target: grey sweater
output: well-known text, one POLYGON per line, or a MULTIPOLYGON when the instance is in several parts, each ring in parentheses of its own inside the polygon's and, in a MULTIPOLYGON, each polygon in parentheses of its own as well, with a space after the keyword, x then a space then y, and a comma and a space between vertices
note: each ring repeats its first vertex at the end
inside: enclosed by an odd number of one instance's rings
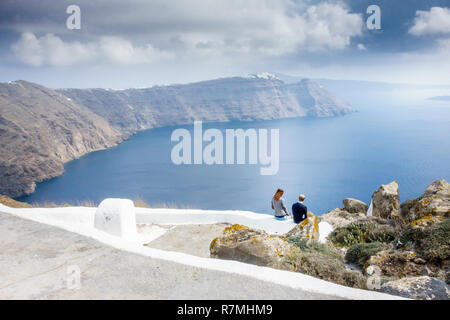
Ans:
POLYGON ((282 217, 286 215, 285 210, 287 211, 284 199, 282 198, 279 199, 281 200, 275 200, 275 198, 272 198, 272 200, 271 204, 275 214, 275 217, 282 217))

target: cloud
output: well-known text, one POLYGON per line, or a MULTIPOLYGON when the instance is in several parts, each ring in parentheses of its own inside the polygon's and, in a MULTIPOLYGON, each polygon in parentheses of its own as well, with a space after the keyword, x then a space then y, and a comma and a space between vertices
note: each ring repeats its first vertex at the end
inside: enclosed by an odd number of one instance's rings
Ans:
POLYGON ((143 46, 133 46, 130 41, 115 37, 108 36, 106 37, 101 37, 98 46, 98 50, 101 56, 105 56, 110 62, 121 64, 133 64, 152 63, 158 61, 174 58, 172 53, 156 49, 151 44, 147 44, 143 46))
MULTIPOLYGON (((218 0, 213 3, 221 9, 213 9, 220 12, 219 20, 213 21, 206 15, 196 13, 196 21, 192 26, 198 25, 203 27, 192 27, 185 30, 178 30, 177 37, 186 45, 188 49, 197 53, 216 54, 242 53, 249 54, 255 53, 270 56, 276 56, 304 51, 336 50, 343 49, 349 45, 352 37, 362 35, 363 18, 358 14, 351 13, 344 5, 339 3, 333 4, 326 2, 303 8, 296 7, 292 1, 285 0, 273 1, 250 1, 244 2, 218 0)), ((209 12, 213 8, 207 8, 209 12)))
POLYGON ((409 33, 417 36, 428 35, 446 34, 450 34, 450 8, 433 7, 428 11, 422 11, 420 10, 416 11, 416 16, 414 21, 414 25, 409 29, 409 33))
POLYGON ((57 36, 51 34, 47 34, 39 38, 32 33, 28 32, 22 34, 19 40, 12 45, 12 49, 19 60, 28 65, 39 67, 37 66, 47 65, 60 67, 93 62, 101 63, 106 61, 107 62, 118 64, 140 64, 153 62, 171 58, 172 54, 155 49, 149 44, 142 46, 133 46, 129 41, 116 37, 101 37, 98 42, 81 43, 77 41, 71 42, 66 42, 57 36))
POLYGON ((450 38, 446 38, 442 39, 438 39, 437 41, 439 46, 439 53, 442 53, 450 55, 450 38))
POLYGON ((309 46, 309 50, 319 50, 325 48, 342 49, 349 45, 352 37, 358 36, 362 35, 362 30, 363 22, 362 17, 358 14, 350 13, 347 8, 340 4, 333 4, 324 2, 317 5, 309 7, 306 12, 301 17, 304 21, 303 32, 306 40, 304 45, 309 46))
POLYGON ((59 38, 52 34, 48 34, 38 39, 33 33, 24 33, 18 41, 12 47, 12 49, 19 59, 26 64, 33 66, 50 65, 59 66, 63 66, 81 62, 91 59, 94 54, 93 49, 91 45, 84 45, 78 42, 69 43, 65 43, 59 38))
MULTIPOLYGON (((22 33, 22 37, 12 47, 15 54, 24 63, 36 66, 45 65, 62 66, 101 61, 113 64, 130 64, 149 63, 175 56, 186 61, 206 58, 263 56, 268 57, 307 52, 344 49, 349 46, 353 37, 362 36, 363 24, 362 15, 353 13, 341 2, 325 2, 308 6, 309 0, 249 0, 245 1, 233 0, 180 0, 176 1, 156 0, 150 1, 130 0, 131 4, 116 0, 104 1, 96 1, 94 5, 88 1, 80 0, 82 16, 81 29, 89 28, 89 34, 81 32, 76 33, 66 30, 63 24, 55 30, 56 21, 61 21, 61 15, 56 16, 56 10, 47 13, 46 23, 39 25, 34 18, 19 25, 11 23, 11 27, 22 33), (71 36, 76 36, 78 41, 71 40, 71 36), (45 34, 39 38, 36 34, 45 34)), ((26 15, 33 17, 38 13, 30 12, 26 15)), ((36 10, 42 10, 38 7, 32 6, 36 10)), ((25 6, 20 10, 28 10, 25 6)))
POLYGON ((367 50, 366 46, 364 44, 360 43, 358 45, 357 43, 357 48, 358 50, 363 51, 367 50))

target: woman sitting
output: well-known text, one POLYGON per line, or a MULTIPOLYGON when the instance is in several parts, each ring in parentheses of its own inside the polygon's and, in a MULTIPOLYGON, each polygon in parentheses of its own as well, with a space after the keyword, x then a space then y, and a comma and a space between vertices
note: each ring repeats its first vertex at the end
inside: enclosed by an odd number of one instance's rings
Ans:
POLYGON ((285 220, 286 216, 290 216, 289 212, 288 212, 285 204, 285 200, 282 197, 284 193, 283 189, 278 189, 272 199, 271 204, 272 208, 274 211, 274 215, 277 220, 285 220))

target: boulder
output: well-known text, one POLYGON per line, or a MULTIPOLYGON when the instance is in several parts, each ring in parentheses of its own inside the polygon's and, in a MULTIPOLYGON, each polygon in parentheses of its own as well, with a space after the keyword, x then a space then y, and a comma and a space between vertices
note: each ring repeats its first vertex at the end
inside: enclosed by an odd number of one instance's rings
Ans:
POLYGON ((435 181, 427 187, 423 195, 423 197, 434 195, 442 197, 450 197, 450 185, 445 179, 441 179, 435 181))
POLYGON ((445 180, 437 180, 430 185, 420 197, 406 201, 401 204, 401 218, 406 223, 420 224, 427 223, 438 223, 442 221, 444 217, 450 217, 450 184, 445 180))
POLYGON ((210 257, 231 260, 235 260, 262 266, 266 266, 275 268, 279 268, 282 260, 291 247, 289 243, 279 236, 272 236, 263 231, 250 229, 246 226, 235 224, 224 229, 222 236, 216 238, 211 242, 210 249, 210 257))
POLYGON ((388 282, 381 286, 380 291, 386 293, 413 299, 428 300, 446 300, 450 299, 450 295, 449 286, 444 282, 440 280, 426 276, 421 276, 417 277, 408 277, 401 279, 388 282))
POLYGON ((134 202, 127 199, 114 199, 110 198, 102 201, 96 211, 94 221, 94 227, 98 229, 119 237, 127 239, 133 239, 137 237, 137 232, 134 202))
POLYGON ((351 213, 341 208, 337 208, 335 209, 330 211, 320 216, 320 221, 325 221, 332 225, 334 228, 343 227, 348 224, 356 221, 363 217, 365 217, 365 214, 359 213, 351 213))
POLYGON ((272 236, 263 231, 254 230, 242 225, 233 225, 224 229, 222 236, 214 239, 210 246, 210 257, 215 258, 234 260, 279 269, 303 273, 329 281, 344 285, 361 288, 365 288, 365 278, 360 272, 348 270, 345 265, 341 254, 338 249, 321 244, 316 241, 302 241, 308 239, 301 236, 305 233, 300 233, 299 237, 288 238, 285 236, 272 236))
POLYGON ((421 229, 440 223, 444 221, 444 217, 440 216, 434 216, 428 215, 430 216, 425 216, 419 219, 410 222, 410 225, 417 228, 423 228, 421 229))
POLYGON ((365 214, 367 212, 368 206, 367 204, 359 200, 351 198, 347 198, 343 200, 343 205, 344 205, 343 209, 348 212, 351 213, 363 213, 365 214))
POLYGON ((388 184, 380 186, 378 190, 373 193, 372 198, 373 212, 373 216, 387 219, 391 219, 397 222, 400 217, 399 213, 400 203, 400 199, 398 189, 398 185, 396 181, 394 181, 388 184))

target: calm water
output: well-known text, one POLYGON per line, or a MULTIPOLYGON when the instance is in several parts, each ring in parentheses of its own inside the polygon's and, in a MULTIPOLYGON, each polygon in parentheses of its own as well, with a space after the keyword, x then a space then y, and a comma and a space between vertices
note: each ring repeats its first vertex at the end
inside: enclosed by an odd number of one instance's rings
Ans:
POLYGON ((306 194, 309 209, 318 214, 342 206, 342 198, 351 197, 368 202, 373 192, 382 184, 397 180, 400 186, 401 201, 420 195, 429 184, 437 179, 444 178, 450 181, 450 103, 425 100, 428 96, 449 94, 445 92, 401 92, 386 94, 374 93, 370 96, 359 93, 340 94, 360 111, 343 117, 319 119, 294 119, 269 121, 204 124, 204 128, 276 128, 280 128, 280 169, 276 176, 260 176, 259 165, 189 165, 175 166, 170 159, 170 153, 174 143, 169 142, 173 128, 160 128, 141 132, 117 147, 107 150, 93 153, 67 164, 64 176, 39 184, 34 194, 20 199, 29 202, 74 202, 88 199, 98 202, 107 197, 141 198, 151 205, 169 203, 207 209, 238 209, 269 213, 271 197, 278 186, 286 190, 285 198, 290 207, 300 192, 306 194))

